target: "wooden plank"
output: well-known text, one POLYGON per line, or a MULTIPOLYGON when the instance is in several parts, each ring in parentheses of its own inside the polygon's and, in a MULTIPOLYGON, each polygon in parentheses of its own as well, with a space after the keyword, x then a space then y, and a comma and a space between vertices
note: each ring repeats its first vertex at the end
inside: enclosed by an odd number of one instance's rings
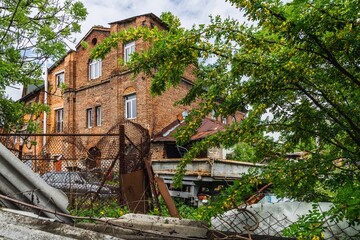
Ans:
POLYGON ((165 184, 163 179, 159 177, 155 177, 155 180, 157 184, 158 188, 159 191, 164 200, 167 207, 171 216, 179 218, 180 217, 179 213, 171 196, 165 184))
POLYGON ((145 159, 145 166, 147 174, 149 181, 150 186, 152 194, 152 196, 155 198, 153 199, 156 205, 159 210, 160 213, 162 213, 162 210, 159 201, 158 196, 158 192, 156 191, 153 170, 150 163, 150 159, 145 159))

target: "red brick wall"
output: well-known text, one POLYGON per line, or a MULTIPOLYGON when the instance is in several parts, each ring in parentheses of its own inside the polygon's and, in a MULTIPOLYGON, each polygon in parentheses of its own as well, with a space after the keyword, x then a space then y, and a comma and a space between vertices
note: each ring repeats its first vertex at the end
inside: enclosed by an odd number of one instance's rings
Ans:
POLYGON ((61 88, 58 88, 56 82, 56 75, 61 72, 64 72, 65 85, 66 83, 66 79, 70 77, 71 75, 67 68, 68 68, 68 61, 61 61, 56 67, 52 68, 52 70, 48 72, 48 94, 47 101, 48 103, 51 107, 51 111, 47 115, 47 126, 49 133, 50 131, 52 132, 55 128, 55 110, 57 109, 64 108, 66 107, 64 103, 64 96, 62 91, 61 88))
MULTIPOLYGON (((184 97, 190 88, 188 83, 182 82, 175 88, 170 89, 160 96, 154 97, 150 96, 150 84, 151 80, 140 74, 133 80, 131 72, 127 71, 125 66, 120 66, 118 59, 123 59, 123 45, 119 43, 119 48, 110 52, 102 61, 102 76, 96 79, 89 80, 89 69, 90 53, 94 46, 94 39, 99 43, 112 32, 116 32, 123 28, 139 26, 145 22, 149 27, 151 22, 161 29, 161 25, 155 20, 146 16, 138 17, 134 22, 126 23, 122 22, 112 24, 110 29, 99 27, 94 27, 86 36, 83 41, 87 42, 89 47, 85 48, 79 45, 76 51, 68 54, 56 67, 53 67, 49 73, 49 80, 50 84, 53 88, 54 94, 50 97, 49 102, 51 106, 51 112, 48 121, 52 130, 54 128, 55 118, 55 109, 64 107, 64 122, 67 127, 75 127, 79 133, 105 133, 113 126, 120 121, 124 119, 124 97, 129 93, 125 92, 130 88, 135 90, 137 101, 137 117, 133 121, 140 124, 144 127, 149 130, 151 136, 157 133, 170 123, 177 119, 177 115, 186 110, 190 110, 190 107, 178 106, 174 106, 174 102, 184 97), (55 88, 55 73, 64 70, 65 74, 65 82, 68 88, 64 93, 55 88), (102 107, 102 122, 101 126, 96 126, 95 109, 98 105, 102 107), (92 128, 87 128, 86 115, 86 109, 93 108, 92 128)), ((140 39, 136 41, 136 52, 149 46, 140 39)), ((184 75, 188 80, 194 80, 191 66, 186 71, 184 75)), ((162 151, 161 148, 156 155, 160 156, 162 151)))
MULTIPOLYGON (((161 96, 155 97, 150 97, 150 79, 146 78, 141 74, 133 80, 130 72, 126 71, 126 67, 119 65, 118 57, 123 59, 123 45, 119 43, 119 48, 110 52, 102 62, 102 76, 97 79, 89 80, 89 59, 91 50, 94 46, 93 39, 97 39, 97 44, 110 34, 105 28, 96 27, 84 39, 90 47, 85 48, 80 45, 72 59, 72 65, 75 70, 73 75, 66 75, 68 81, 67 85, 75 91, 68 91, 65 95, 65 105, 70 108, 64 114, 70 123, 73 112, 74 125, 82 132, 92 133, 97 132, 105 132, 119 121, 124 119, 124 98, 126 89, 131 87, 135 90, 137 98, 137 117, 133 120, 150 130, 150 134, 157 133, 164 127, 176 119, 177 115, 187 108, 180 106, 174 106, 173 103, 183 97, 189 89, 189 84, 182 83, 176 88, 170 89, 161 96), (94 123, 91 129, 87 128, 86 123, 86 109, 93 108, 94 112, 96 106, 102 106, 102 127, 97 127, 94 123)), ((137 17, 134 22, 121 22, 112 24, 109 31, 113 33, 125 28, 143 25, 144 20, 148 27, 152 23, 160 28, 160 24, 155 20, 146 16, 137 17)), ((148 46, 141 39, 136 41, 136 51, 140 51, 148 46)), ((64 62, 71 61, 67 57, 64 62)), ((95 118, 93 118, 93 123, 95 122, 95 118)), ((191 77, 191 74, 186 74, 191 77)))

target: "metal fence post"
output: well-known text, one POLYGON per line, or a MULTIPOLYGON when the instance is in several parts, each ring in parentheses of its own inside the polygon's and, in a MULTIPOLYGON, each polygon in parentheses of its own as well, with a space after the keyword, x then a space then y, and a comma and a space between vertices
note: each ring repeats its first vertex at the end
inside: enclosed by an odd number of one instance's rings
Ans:
POLYGON ((120 192, 118 196, 118 201, 120 205, 121 203, 122 197, 125 190, 124 187, 122 179, 122 173, 124 173, 126 172, 125 153, 125 128, 123 124, 120 124, 119 127, 119 154, 118 152, 119 158, 119 180, 120 192))

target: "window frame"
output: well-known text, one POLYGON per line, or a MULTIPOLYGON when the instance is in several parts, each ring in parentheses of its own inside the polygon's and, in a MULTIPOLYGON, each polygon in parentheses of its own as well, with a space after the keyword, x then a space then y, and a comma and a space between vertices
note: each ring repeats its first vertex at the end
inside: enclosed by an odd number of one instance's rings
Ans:
POLYGON ((136 100, 137 98, 136 93, 134 93, 124 96, 124 111, 125 119, 136 119, 137 115, 137 109, 136 100), (130 111, 128 115, 128 112, 128 103, 130 107, 130 111), (135 110, 134 112, 132 111, 135 110), (129 115, 130 113, 130 117, 129 115))
POLYGON ((89 62, 89 80, 93 80, 101 77, 102 75, 102 60, 100 59, 94 59, 89 62))
POLYGON ((101 106, 97 106, 96 108, 95 106, 95 114, 96 122, 96 126, 101 126, 102 124, 102 108, 101 106))
POLYGON ((65 73, 63 69, 62 71, 60 71, 56 73, 55 74, 56 87, 59 88, 60 88, 62 83, 65 83, 65 73), (59 81, 58 77, 61 76, 62 76, 62 79, 59 81))
POLYGON ((64 114, 64 108, 57 108, 59 109, 55 109, 55 131, 58 132, 63 132, 63 128, 64 114))
POLYGON ((124 45, 124 64, 125 64, 130 61, 131 56, 136 50, 136 46, 135 41, 130 41, 132 42, 129 42, 125 44, 124 45))
POLYGON ((88 128, 92 128, 92 113, 93 109, 91 108, 87 108, 86 111, 86 127, 88 128))

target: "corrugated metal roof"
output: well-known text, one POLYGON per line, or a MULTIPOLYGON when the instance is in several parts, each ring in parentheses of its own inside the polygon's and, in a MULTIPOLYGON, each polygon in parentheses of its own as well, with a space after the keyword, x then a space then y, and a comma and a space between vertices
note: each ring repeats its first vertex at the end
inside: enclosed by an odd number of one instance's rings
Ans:
MULTIPOLYGON (((224 131, 225 129, 224 124, 209 118, 202 119, 202 123, 197 132, 195 135, 191 137, 191 140, 194 141, 202 139, 210 135, 212 135, 220 131, 224 131)), ((181 122, 180 122, 176 120, 167 126, 156 136, 151 140, 154 142, 175 142, 175 138, 173 137, 179 127, 185 126, 186 125, 185 121, 181 122)))
MULTIPOLYGON (((67 208, 68 204, 68 198, 63 192, 50 186, 38 175, 22 162, 10 151, 0 143, 0 194, 10 197, 13 199, 29 204, 35 205, 39 207, 57 212, 68 214, 67 208)), ((7 200, 0 198, 0 205, 10 208, 17 209, 25 209, 20 205, 7 200)), ((71 218, 57 215, 52 213, 42 212, 45 216, 69 223, 73 221, 71 218)), ((38 213, 40 210, 33 210, 38 213)))

